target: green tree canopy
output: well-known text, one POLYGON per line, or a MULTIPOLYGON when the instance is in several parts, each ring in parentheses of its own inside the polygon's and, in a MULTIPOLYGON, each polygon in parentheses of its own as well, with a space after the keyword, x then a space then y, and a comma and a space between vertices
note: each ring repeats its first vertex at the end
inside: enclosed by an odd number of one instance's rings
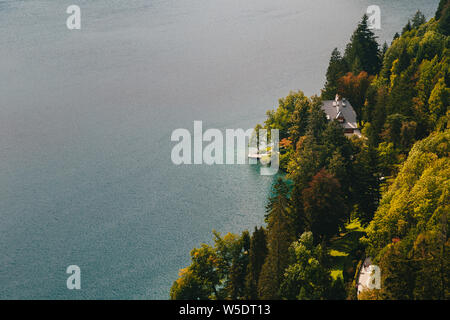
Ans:
POLYGON ((311 232, 304 232, 297 241, 293 242, 289 249, 290 262, 284 274, 284 279, 280 287, 281 297, 292 300, 296 299, 303 300, 317 300, 327 298, 331 285, 330 271, 326 267, 326 254, 323 248, 319 245, 315 246, 313 240, 313 236, 311 232))

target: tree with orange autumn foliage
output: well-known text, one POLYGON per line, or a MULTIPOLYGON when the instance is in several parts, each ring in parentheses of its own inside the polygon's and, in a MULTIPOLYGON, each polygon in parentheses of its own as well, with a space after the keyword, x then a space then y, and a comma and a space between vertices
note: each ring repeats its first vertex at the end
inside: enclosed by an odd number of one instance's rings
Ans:
POLYGON ((369 76, 367 72, 361 71, 357 76, 351 72, 342 77, 338 81, 338 94, 344 97, 350 101, 357 114, 358 121, 361 121, 362 115, 362 111, 366 98, 366 94, 369 87, 374 77, 373 76, 369 76))

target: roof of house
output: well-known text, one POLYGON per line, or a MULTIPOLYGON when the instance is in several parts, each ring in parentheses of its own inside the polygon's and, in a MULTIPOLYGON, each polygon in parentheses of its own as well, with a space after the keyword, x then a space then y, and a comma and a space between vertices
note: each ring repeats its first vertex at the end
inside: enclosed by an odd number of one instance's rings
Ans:
POLYGON ((337 100, 327 100, 322 102, 322 110, 326 113, 329 120, 337 119, 339 116, 343 116, 344 120, 342 124, 343 128, 353 129, 358 129, 356 114, 354 110, 349 101, 345 99, 340 100, 336 99, 337 100))

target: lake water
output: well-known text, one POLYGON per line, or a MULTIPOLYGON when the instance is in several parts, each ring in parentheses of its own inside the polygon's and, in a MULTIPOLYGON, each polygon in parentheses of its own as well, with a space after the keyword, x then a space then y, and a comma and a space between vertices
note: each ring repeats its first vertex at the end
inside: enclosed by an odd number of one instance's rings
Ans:
POLYGON ((260 176, 256 167, 245 165, 223 166, 174 166, 170 160, 172 131, 177 128, 193 129, 193 120, 203 120, 204 127, 225 128, 250 128, 264 119, 265 111, 276 106, 278 99, 299 88, 309 95, 318 93, 323 84, 329 57, 334 47, 344 48, 358 21, 369 5, 378 4, 382 11, 382 30, 376 32, 381 41, 390 40, 418 8, 429 17, 433 15, 439 1, 283 0, 82 0, 75 1, 31 0, 0 0, 0 298, 117 299, 166 299, 180 268, 189 264, 189 251, 203 242, 211 243, 213 228, 221 232, 238 232, 262 224, 267 195, 273 178, 260 176), (65 26, 67 6, 77 3, 81 8, 82 29, 70 32, 65 26), (65 268, 73 264, 80 266, 82 290, 67 290, 65 268))

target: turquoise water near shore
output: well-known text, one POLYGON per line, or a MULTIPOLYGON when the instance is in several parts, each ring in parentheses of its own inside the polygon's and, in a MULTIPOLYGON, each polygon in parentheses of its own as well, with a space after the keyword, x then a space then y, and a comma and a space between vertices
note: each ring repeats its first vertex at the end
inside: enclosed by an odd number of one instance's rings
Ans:
POLYGON ((302 89, 308 95, 318 93, 323 84, 329 57, 334 47, 344 48, 356 24, 369 5, 378 4, 382 11, 382 29, 376 32, 381 41, 391 40, 418 8, 431 18, 439 0, 418 1, 252 0, 132 0, 128 1, 82 0, 76 2, 82 9, 82 30, 70 31, 65 27, 66 9, 73 1, 29 0, 0 1, 0 299, 166 299, 179 270, 189 264, 189 250, 203 242, 211 242, 213 228, 222 233, 237 232, 263 224, 265 204, 273 178, 259 175, 258 167, 248 165, 216 166, 199 165, 176 166, 170 161, 172 131, 178 128, 193 129, 193 120, 202 120, 205 128, 250 128, 263 120, 266 110, 275 107, 278 99, 293 90, 302 89), (81 267, 82 289, 78 291, 66 289, 66 267, 72 263, 81 267))

